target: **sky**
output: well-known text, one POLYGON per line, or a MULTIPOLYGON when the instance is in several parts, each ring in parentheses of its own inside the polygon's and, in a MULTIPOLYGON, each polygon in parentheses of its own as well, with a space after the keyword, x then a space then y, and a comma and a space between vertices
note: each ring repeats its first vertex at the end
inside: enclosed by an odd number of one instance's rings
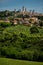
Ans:
POLYGON ((33 10, 33 9, 37 12, 43 13, 43 0, 0 0, 0 10, 12 10, 17 9, 17 10, 22 8, 22 6, 26 7, 29 12, 29 10, 33 10))

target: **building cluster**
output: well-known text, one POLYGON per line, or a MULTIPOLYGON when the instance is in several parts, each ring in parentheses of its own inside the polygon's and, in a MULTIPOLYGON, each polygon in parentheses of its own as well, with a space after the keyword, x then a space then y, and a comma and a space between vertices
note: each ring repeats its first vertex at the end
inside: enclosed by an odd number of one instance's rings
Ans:
POLYGON ((19 9, 17 13, 16 9, 14 9, 15 15, 14 20, 12 21, 15 25, 18 24, 31 25, 31 26, 36 22, 37 23, 39 21, 37 17, 34 16, 39 16, 43 14, 36 13, 33 9, 33 11, 29 10, 31 11, 27 11, 27 10, 23 5, 22 9, 19 9), (21 18, 16 18, 17 15, 22 15, 24 16, 21 18), (27 18, 24 17, 26 15, 30 16, 27 18))
MULTIPOLYGON (((42 14, 38 13, 37 13, 33 10, 32 12, 30 9, 29 13, 26 8, 23 6, 21 11, 21 9, 19 9, 18 13, 15 8, 14 10, 15 14, 14 15, 14 20, 13 18, 12 22, 14 25, 18 24, 31 25, 31 26, 35 24, 38 25, 39 23, 39 19, 36 17, 34 16, 42 16, 42 14), (18 15, 23 15, 21 18, 19 17, 20 18, 16 17, 18 15), (29 17, 28 18, 23 16, 28 15, 29 17)), ((8 18, 5 19, 6 22, 10 22, 8 18)))
MULTIPOLYGON (((14 14, 18 15, 17 14, 29 15, 30 17, 33 16, 43 16, 43 14, 41 13, 34 12, 36 11, 34 10, 27 11, 27 7, 26 9, 23 5, 22 9, 17 10, 20 12, 14 14)), ((17 12, 16 8, 15 10, 14 8, 14 12, 17 12)))

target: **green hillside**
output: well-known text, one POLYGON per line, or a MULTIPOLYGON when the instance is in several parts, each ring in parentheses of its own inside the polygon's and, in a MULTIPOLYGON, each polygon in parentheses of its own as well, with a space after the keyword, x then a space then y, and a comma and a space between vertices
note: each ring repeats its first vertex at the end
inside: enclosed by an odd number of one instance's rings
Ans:
POLYGON ((34 29, 34 27, 33 27, 34 30, 32 31, 32 34, 30 30, 32 28, 28 26, 24 26, 24 25, 16 25, 16 26, 11 26, 10 24, 3 23, 3 25, 1 24, 2 26, 0 26, 0 57, 14 58, 13 59, 22 59, 22 60, 29 60, 29 61, 43 61, 43 29, 42 28, 35 27, 35 29, 34 29), (36 30, 35 29, 38 29, 39 32, 36 32, 36 30), (35 32, 34 31, 35 30, 35 32), (34 32, 34 33, 33 33, 34 32), (41 54, 40 54, 41 53, 41 54))
POLYGON ((30 34, 30 28, 32 27, 21 25, 17 25, 15 26, 7 27, 4 31, 10 32, 10 33, 14 32, 18 34, 21 33, 23 33, 29 36, 33 36, 31 37, 35 36, 39 36, 42 35, 43 38, 43 29, 39 28, 37 29, 39 29, 39 33, 35 34, 30 34))

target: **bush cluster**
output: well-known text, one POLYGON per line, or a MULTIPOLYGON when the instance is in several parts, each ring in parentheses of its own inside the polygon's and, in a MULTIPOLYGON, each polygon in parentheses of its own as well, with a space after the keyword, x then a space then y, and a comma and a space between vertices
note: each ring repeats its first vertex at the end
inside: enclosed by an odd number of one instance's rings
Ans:
POLYGON ((35 37, 37 38, 32 37, 34 38, 30 37, 27 37, 25 34, 21 33, 19 35, 14 33, 11 34, 11 33, 4 32, 4 34, 0 36, 0 57, 1 55, 9 58, 12 58, 16 59, 14 58, 18 59, 29 60, 39 61, 43 61, 43 53, 42 52, 43 48, 42 44, 43 46, 43 41, 39 38, 35 37), (41 55, 40 53, 41 51, 41 55), (33 41, 33 39, 34 39, 34 40, 33 41), (39 50, 40 50, 40 51, 39 52, 39 50))
POLYGON ((39 31, 37 27, 35 26, 33 26, 30 28, 30 32, 33 33, 39 33, 39 31))
POLYGON ((6 27, 11 26, 11 23, 7 22, 0 22, 0 27, 6 27))
MULTIPOLYGON (((26 35, 26 33, 22 32, 18 34, 15 31, 11 31, 11 30, 8 31, 8 30, 5 30, 2 26, 0 30, 0 57, 14 58, 13 59, 22 59, 22 60, 29 60, 29 61, 43 61, 43 37, 40 36, 39 38, 38 36, 34 37, 31 36, 30 37, 28 35, 26 35)), ((34 28, 31 28, 35 30, 34 28)), ((7 28, 6 29, 7 29, 7 28)), ((9 29, 9 28, 8 28, 9 29)), ((33 32, 32 33, 33 33, 33 32)), ((32 35, 32 34, 31 34, 32 35)), ((34 34, 33 35, 34 35, 34 34)))

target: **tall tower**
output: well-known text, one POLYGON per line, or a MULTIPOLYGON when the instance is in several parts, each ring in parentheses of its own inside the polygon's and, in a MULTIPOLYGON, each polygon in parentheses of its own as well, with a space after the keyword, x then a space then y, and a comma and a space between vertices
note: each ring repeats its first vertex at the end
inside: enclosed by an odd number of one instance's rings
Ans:
POLYGON ((35 11, 34 9, 32 12, 33 16, 35 12, 35 11))
POLYGON ((26 7, 25 9, 25 13, 27 11, 26 7))
POLYGON ((22 8, 22 12, 25 11, 25 7, 23 6, 22 8))
POLYGON ((26 12, 27 10, 23 5, 22 10, 22 12, 26 12))
POLYGON ((32 16, 32 10, 30 10, 29 13, 30 19, 32 16))
POLYGON ((16 12, 16 9, 14 9, 14 12, 16 12))

